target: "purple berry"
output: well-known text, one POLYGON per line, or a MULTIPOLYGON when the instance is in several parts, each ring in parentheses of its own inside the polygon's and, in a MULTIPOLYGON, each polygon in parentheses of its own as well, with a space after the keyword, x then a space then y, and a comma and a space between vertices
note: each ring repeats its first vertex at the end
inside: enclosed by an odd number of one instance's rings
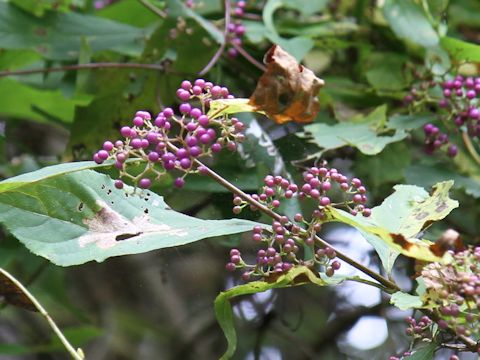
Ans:
POLYGON ((181 84, 181 88, 188 91, 189 90, 192 88, 192 85, 190 81, 186 80, 183 80, 181 84))
POLYGON ((221 151, 222 147, 223 146, 219 143, 215 143, 211 145, 211 148, 212 152, 217 153, 221 151))
POLYGON ((210 134, 206 133, 202 135, 201 135, 199 139, 202 144, 207 144, 211 142, 212 140, 212 136, 211 138, 210 134))
POLYGON ((190 93, 187 91, 183 89, 178 89, 176 93, 177 96, 180 100, 184 101, 188 101, 190 98, 190 93))
POLYGON ((328 197, 322 197, 319 202, 321 206, 326 206, 330 204, 331 202, 330 198, 328 197))
POLYGON ((452 144, 452 145, 449 146, 447 150, 447 155, 450 157, 454 157, 458 154, 458 150, 457 146, 452 144))
POLYGON ((105 141, 103 144, 102 148, 106 151, 110 151, 114 148, 114 144, 113 143, 109 141, 105 141))
POLYGON ((95 153, 93 156, 93 161, 98 164, 102 164, 103 162, 103 160, 99 157, 98 153, 95 153))
POLYGON ((192 132, 196 130, 198 126, 198 124, 193 121, 189 121, 191 122, 187 123, 186 127, 185 127, 187 131, 192 132))
POLYGON ((192 146, 194 147, 190 147, 189 152, 190 156, 195 157, 199 156, 202 152, 202 150, 201 148, 197 146, 192 146))
POLYGON ((194 85, 199 87, 203 89, 204 88, 206 83, 205 80, 200 78, 201 79, 196 79, 194 83, 194 85))
POLYGON ((156 162, 158 161, 160 157, 158 153, 153 151, 151 151, 148 155, 148 160, 151 162, 156 162))
POLYGON ((190 116, 193 118, 197 119, 202 115, 202 111, 198 108, 192 108, 190 111, 190 116))
POLYGON ((196 137, 194 136, 187 136, 185 139, 185 141, 187 145, 187 146, 192 147, 196 145, 197 145, 198 141, 196 137))
POLYGON ((138 184, 140 188, 147 189, 150 187, 152 182, 151 181, 149 178, 141 178, 138 184))
POLYGON ((227 263, 225 267, 227 271, 231 272, 235 271, 236 267, 236 265, 234 263, 230 262, 228 263, 227 263))
POLYGON ((183 169, 187 169, 191 167, 191 160, 188 158, 184 158, 180 160, 180 165, 183 169))
POLYGON ((142 140, 138 138, 135 138, 131 140, 130 145, 135 149, 140 149, 142 146, 142 140))
POLYGON ((182 159, 188 157, 189 155, 189 153, 187 149, 183 148, 178 148, 176 152, 176 156, 178 159, 182 159))
POLYGON ((179 177, 180 178, 176 178, 174 182, 175 187, 180 188, 184 187, 185 181, 183 178, 179 177))
POLYGON ((204 127, 208 126, 209 122, 209 119, 207 115, 201 115, 198 117, 198 121, 200 125, 204 127))
POLYGON ((197 96, 200 96, 198 95, 202 94, 202 88, 199 86, 196 85, 192 87, 192 93, 197 96))
POLYGON ((99 150, 97 153, 98 156, 102 161, 108 159, 109 155, 109 153, 105 150, 99 150))
POLYGON ((141 127, 144 125, 144 119, 142 117, 138 116, 136 116, 135 118, 134 116, 133 122, 134 126, 141 127))
POLYGON ((475 119, 479 119, 480 117, 480 113, 479 109, 475 108, 471 108, 473 109, 470 109, 468 114, 470 118, 475 119))
POLYGON ((466 97, 471 100, 472 98, 473 100, 476 96, 477 95, 475 90, 468 90, 466 94, 466 97))
POLYGON ((121 135, 125 137, 130 137, 131 132, 131 128, 127 126, 125 126, 120 129, 120 131, 121 135))
POLYGON ((124 185, 123 181, 118 179, 119 180, 115 180, 114 185, 117 189, 121 189, 125 186, 124 185))
POLYGON ((189 113, 191 109, 191 105, 188 103, 182 103, 179 107, 179 111, 184 114, 188 114, 189 113))
POLYGON ((166 108, 161 112, 163 112, 163 116, 168 119, 168 118, 172 117, 174 113, 173 111, 174 110, 170 108, 166 108))

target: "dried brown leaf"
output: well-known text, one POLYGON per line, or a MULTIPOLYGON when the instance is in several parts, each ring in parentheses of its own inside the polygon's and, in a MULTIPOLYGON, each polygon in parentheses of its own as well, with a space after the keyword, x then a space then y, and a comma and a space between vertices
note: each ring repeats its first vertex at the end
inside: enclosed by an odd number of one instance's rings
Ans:
POLYGON ((258 110, 264 111, 271 119, 280 124, 290 121, 301 123, 309 123, 313 121, 317 114, 320 108, 317 96, 320 89, 324 84, 323 80, 316 77, 312 71, 297 62, 294 57, 289 54, 278 45, 274 45, 266 54, 264 59, 267 69, 258 81, 256 89, 250 98, 250 104, 258 110))

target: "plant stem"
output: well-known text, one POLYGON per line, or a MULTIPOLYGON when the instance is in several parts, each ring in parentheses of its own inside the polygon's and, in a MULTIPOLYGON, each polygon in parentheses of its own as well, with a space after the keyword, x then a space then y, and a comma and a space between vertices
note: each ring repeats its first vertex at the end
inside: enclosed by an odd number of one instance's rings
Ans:
POLYGON ((110 68, 122 68, 139 69, 158 70, 162 71, 165 70, 164 65, 154 64, 130 63, 109 63, 102 62, 98 63, 93 63, 70 65, 61 66, 57 67, 53 67, 38 69, 19 70, 13 71, 0 71, 0 77, 15 75, 27 75, 31 74, 44 73, 57 72, 71 70, 91 69, 110 68))
POLYGON ((53 320, 47 312, 34 296, 15 278, 9 273, 5 269, 0 268, 0 274, 5 277, 9 279, 21 292, 25 294, 35 307, 45 318, 54 332, 71 355, 73 359, 77 360, 81 360, 85 359, 83 352, 80 348, 76 350, 74 348, 69 342, 53 320))
POLYGON ((474 160, 479 166, 480 164, 480 156, 476 150, 475 150, 474 146, 471 141, 469 136, 466 132, 462 132, 462 138, 465 145, 468 151, 474 160))
MULTIPOLYGON (((273 219, 280 222, 282 217, 278 214, 266 206, 260 203, 212 170, 197 159, 193 160, 197 166, 201 166, 205 169, 205 173, 222 186, 234 194, 240 197, 248 203, 254 206, 259 210, 273 219)), ((388 293, 393 293, 400 290, 396 284, 354 260, 347 255, 332 247, 329 243, 322 239, 317 235, 315 235, 315 241, 325 247, 329 247, 336 251, 337 257, 382 284, 387 289, 383 289, 388 293)), ((174 151, 179 150, 176 146, 169 142, 167 142, 167 146, 174 151)))
POLYGON ((167 13, 164 11, 156 7, 150 3, 149 2, 148 0, 138 0, 142 5, 157 15, 162 18, 166 18, 167 17, 167 13))
POLYGON ((231 45, 247 60, 255 66, 260 70, 264 72, 266 71, 266 66, 259 62, 254 58, 241 46, 232 42, 231 45))
POLYGON ((213 56, 206 66, 199 72, 199 75, 203 75, 209 71, 216 63, 222 54, 225 49, 228 39, 228 34, 229 30, 228 29, 230 25, 231 21, 231 0, 224 0, 225 14, 225 22, 224 35, 224 39, 222 43, 217 51, 213 56))

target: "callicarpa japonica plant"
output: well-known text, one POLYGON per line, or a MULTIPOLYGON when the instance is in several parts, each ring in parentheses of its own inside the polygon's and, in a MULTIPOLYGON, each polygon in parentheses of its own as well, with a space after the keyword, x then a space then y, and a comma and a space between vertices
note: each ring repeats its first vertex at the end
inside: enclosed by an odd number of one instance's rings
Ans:
POLYGON ((179 0, 29 1, 7 0, 0 3, 0 219, 2 225, 0 247, 0 359, 54 359, 68 355, 74 359, 309 359, 470 360, 480 353, 480 168, 480 47, 478 43, 480 5, 467 1, 388 0, 375 2, 282 0, 179 0))

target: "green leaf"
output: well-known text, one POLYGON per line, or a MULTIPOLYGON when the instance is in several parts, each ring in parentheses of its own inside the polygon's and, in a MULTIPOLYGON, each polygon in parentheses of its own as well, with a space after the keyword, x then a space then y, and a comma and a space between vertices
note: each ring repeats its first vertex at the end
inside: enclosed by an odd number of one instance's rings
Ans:
POLYGON ((373 52, 367 60, 367 70, 365 74, 368 81, 377 91, 396 91, 404 89, 407 84, 403 70, 406 59, 406 57, 395 53, 381 52, 373 52))
POLYGON ((389 118, 389 126, 395 129, 400 130, 413 130, 419 128, 425 124, 434 121, 437 117, 433 115, 429 114, 425 114, 405 115, 396 114, 389 118))
POLYGON ((11 49, 30 49, 36 51, 45 58, 59 60, 74 60, 79 56, 81 38, 86 37, 93 51, 112 50, 124 54, 136 56, 140 55, 143 45, 143 41, 147 33, 142 29, 93 16, 83 15, 72 12, 64 13, 46 12, 44 17, 38 18, 22 11, 8 3, 0 2, 0 48, 11 49))
POLYGON ((422 299, 418 296, 410 295, 410 294, 399 291, 391 295, 390 302, 390 303, 402 310, 417 309, 421 308, 423 304, 422 299))
POLYGON ((354 173, 368 183, 371 196, 383 196, 383 185, 387 184, 389 190, 392 183, 394 184, 402 182, 404 178, 404 168, 410 164, 412 159, 411 150, 411 146, 403 142, 398 142, 389 145, 379 154, 375 156, 359 155, 353 165, 353 169, 354 173))
MULTIPOLYGON (((162 197, 148 191, 133 193, 133 188, 129 187, 124 190, 115 190, 112 178, 89 170, 48 177, 55 169, 50 167, 49 171, 43 170, 11 179, 7 183, 7 188, 0 193, 0 222, 33 253, 44 257, 57 265, 66 266, 81 264, 90 261, 101 261, 113 256, 141 253, 162 248, 183 245, 209 237, 249 231, 255 223, 248 221, 235 219, 225 220, 200 220, 173 211, 165 204, 162 197)), ((1 182, 0 187, 4 186, 6 182, 1 182)))
POLYGON ((435 46, 440 41, 437 33, 434 29, 420 5, 413 0, 386 0, 384 6, 383 12, 393 31, 399 38, 410 41, 425 47, 435 46))
POLYGON ((261 114, 265 114, 264 111, 258 110, 250 104, 250 100, 246 98, 237 98, 233 99, 224 99, 212 100, 210 103, 210 107, 209 111, 207 115, 211 118, 217 118, 228 114, 232 114, 246 112, 256 112, 261 114))
POLYGON ((449 37, 443 37, 441 40, 441 46, 449 53, 451 57, 457 61, 478 62, 480 61, 480 46, 475 44, 449 37))
POLYGON ((327 221, 339 221, 355 227, 364 235, 366 239, 375 249, 379 255, 386 270, 390 272, 396 258, 400 253, 408 257, 426 261, 442 261, 441 257, 437 256, 430 247, 433 243, 427 240, 417 238, 419 232, 431 223, 442 219, 458 206, 458 202, 449 198, 448 193, 453 184, 452 180, 436 184, 431 195, 422 188, 410 185, 398 185, 394 187, 395 192, 386 198, 380 206, 372 208, 372 214, 368 219, 361 216, 354 216, 345 211, 329 207, 327 209, 327 221))
POLYGON ((224 43, 224 37, 222 31, 217 28, 212 22, 207 20, 203 17, 185 5, 182 1, 178 0, 166 0, 168 11, 168 16, 172 18, 177 19, 178 17, 189 18, 195 21, 219 44, 224 43))
POLYGON ((406 168, 405 171, 406 180, 410 183, 425 187, 430 186, 438 182, 448 180, 450 179, 454 181, 454 189, 463 189, 465 193, 476 198, 480 198, 480 178, 473 176, 468 177, 460 174, 454 169, 450 169, 442 164, 433 165, 425 164, 420 165, 413 165, 406 168))
POLYGON ((53 118, 60 122, 69 123, 73 121, 74 113, 76 105, 85 106, 91 101, 91 97, 87 96, 80 96, 70 99, 65 98, 63 94, 58 90, 53 91, 49 90, 40 90, 8 78, 4 78, 0 80, 0 92, 2 95, 0 98, 0 115, 16 118, 25 118, 36 121, 43 122, 49 121, 53 118))
POLYGON ((220 359, 228 359, 232 357, 235 352, 237 344, 236 332, 234 326, 234 318, 232 308, 230 301, 234 297, 262 292, 272 289, 278 288, 282 288, 309 283, 321 286, 325 286, 333 283, 337 284, 347 278, 334 279, 329 282, 325 279, 320 278, 307 267, 300 266, 294 268, 287 273, 278 277, 275 282, 256 281, 236 286, 226 291, 219 294, 215 300, 215 313, 217 320, 223 331, 228 343, 227 350, 220 359))
MULTIPOLYGON (((314 42, 310 38, 301 36, 295 37, 289 39, 281 37, 276 28, 274 22, 274 16, 275 11, 283 7, 298 9, 302 7, 297 3, 287 0, 268 0, 264 6, 262 15, 264 24, 266 29, 264 36, 272 42, 281 46, 286 51, 293 56, 294 56, 297 61, 301 61, 308 51, 310 51, 314 45, 314 42)), ((312 11, 307 7, 306 7, 307 11, 312 11)))
POLYGON ((437 346, 435 342, 432 342, 425 346, 415 350, 415 351, 412 355, 405 357, 405 359, 412 360, 433 360, 434 358, 434 354, 437 346))
POLYGON ((110 4, 107 6, 96 12, 96 16, 108 19, 126 24, 137 27, 146 27, 160 20, 159 16, 154 13, 141 4, 139 1, 124 0, 110 4))
POLYGON ((388 144, 402 140, 408 135, 403 129, 397 129, 392 136, 383 133, 395 130, 386 120, 385 107, 381 106, 370 113, 368 116, 357 118, 355 122, 344 122, 333 125, 329 125, 321 123, 315 123, 304 127, 304 132, 298 134, 301 138, 306 138, 323 149, 317 154, 320 155, 326 151, 339 148, 346 146, 354 146, 364 154, 369 155, 374 155, 380 153, 385 147, 388 144))
POLYGON ((41 60, 41 56, 38 55, 38 53, 32 50, 10 50, 0 49, 0 69, 5 70, 13 70, 35 62, 41 60))

